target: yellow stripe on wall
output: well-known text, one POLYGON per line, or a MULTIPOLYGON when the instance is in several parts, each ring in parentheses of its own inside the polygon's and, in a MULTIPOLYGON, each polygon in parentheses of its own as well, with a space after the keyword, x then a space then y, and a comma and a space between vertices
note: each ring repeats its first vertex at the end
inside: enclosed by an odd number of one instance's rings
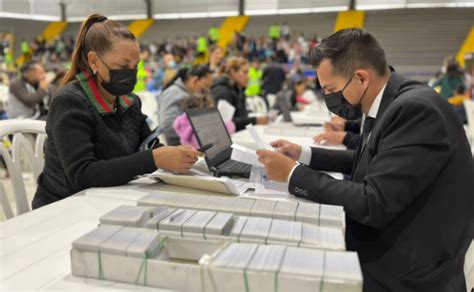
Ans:
POLYGON ((138 38, 144 33, 154 24, 155 20, 153 19, 143 19, 141 20, 136 20, 131 23, 130 23, 128 27, 131 32, 138 38))
POLYGON ((456 56, 456 58, 459 64, 463 67, 464 67, 465 63, 464 57, 466 53, 473 52, 474 52, 474 26, 473 24, 469 33, 459 51, 456 56))
POLYGON ((343 11, 339 12, 336 21, 334 31, 336 32, 342 29, 353 28, 364 28, 365 15, 365 11, 351 10, 349 11, 343 11))
POLYGON ((245 28, 249 20, 249 16, 237 16, 233 17, 227 17, 221 26, 219 30, 219 40, 218 45, 225 50, 227 46, 231 41, 235 32, 242 32, 245 28))

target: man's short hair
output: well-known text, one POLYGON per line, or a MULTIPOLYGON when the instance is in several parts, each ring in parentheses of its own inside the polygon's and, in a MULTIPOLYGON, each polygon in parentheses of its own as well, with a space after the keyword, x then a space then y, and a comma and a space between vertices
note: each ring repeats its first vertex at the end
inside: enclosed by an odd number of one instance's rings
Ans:
POLYGON ((311 51, 310 58, 311 64, 317 68, 324 59, 328 59, 334 67, 334 72, 343 76, 349 78, 353 75, 355 70, 371 68, 379 75, 382 76, 386 75, 388 65, 386 60, 384 51, 374 36, 362 29, 356 28, 351 29, 343 29, 322 40, 320 44, 311 51))
POLYGON ((26 62, 21 66, 20 71, 21 75, 23 76, 29 71, 35 69, 35 66, 41 64, 37 61, 29 61, 27 62, 26 62))

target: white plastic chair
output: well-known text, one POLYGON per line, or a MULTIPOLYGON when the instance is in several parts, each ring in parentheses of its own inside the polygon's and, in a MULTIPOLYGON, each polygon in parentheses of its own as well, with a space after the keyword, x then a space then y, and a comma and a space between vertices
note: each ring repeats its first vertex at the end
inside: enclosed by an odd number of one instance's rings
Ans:
POLYGON ((147 91, 141 91, 143 92, 138 92, 136 93, 140 98, 142 105, 141 110, 143 114, 147 115, 147 121, 151 129, 155 129, 158 125, 158 103, 154 93, 147 91))
POLYGON ((468 124, 467 133, 469 137, 470 135, 471 146, 474 146, 474 101, 472 100, 464 100, 464 104, 467 120, 468 124))
POLYGON ((247 107, 253 112, 256 113, 260 113, 264 114, 268 113, 268 109, 266 104, 262 97, 258 96, 253 96, 251 97, 247 97, 246 100, 247 107))
MULTIPOLYGON (((9 135, 13 136, 12 140, 11 151, 5 147, 4 143, 0 143, 0 152, 10 176, 14 193, 16 204, 16 214, 18 215, 31 211, 27 196, 25 185, 22 173, 21 157, 25 157, 33 173, 35 182, 42 171, 44 166, 44 144, 47 137, 45 131, 45 126, 46 122, 34 120, 5 120, 0 122, 0 139, 4 139, 9 135), (33 146, 26 138, 24 134, 35 134, 35 145, 33 146)), ((14 216, 2 183, 0 186, 0 199, 7 219, 14 216)))

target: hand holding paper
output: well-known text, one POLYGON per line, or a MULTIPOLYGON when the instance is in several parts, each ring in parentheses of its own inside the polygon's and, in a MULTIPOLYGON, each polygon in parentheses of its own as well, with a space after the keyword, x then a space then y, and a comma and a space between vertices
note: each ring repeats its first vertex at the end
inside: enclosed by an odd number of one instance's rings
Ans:
POLYGON ((281 139, 271 143, 271 146, 275 147, 277 152, 281 153, 287 156, 293 160, 298 161, 301 155, 302 147, 299 145, 290 142, 286 140, 281 139))
POLYGON ((260 162, 264 165, 267 172, 268 178, 278 182, 288 182, 289 176, 293 167, 297 164, 294 160, 278 152, 265 150, 258 150, 257 153, 260 162))

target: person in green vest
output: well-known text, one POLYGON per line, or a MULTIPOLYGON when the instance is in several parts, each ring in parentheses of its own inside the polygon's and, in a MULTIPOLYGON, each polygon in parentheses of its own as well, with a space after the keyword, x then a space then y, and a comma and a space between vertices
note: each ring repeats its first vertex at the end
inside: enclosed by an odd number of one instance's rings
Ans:
POLYGON ((249 69, 249 78, 248 85, 245 92, 246 96, 250 97, 251 96, 258 96, 261 92, 261 88, 263 72, 260 68, 260 62, 258 58, 254 58, 249 69))
POLYGON ((133 92, 137 92, 146 91, 147 89, 147 84, 149 77, 149 72, 146 70, 145 65, 145 60, 147 60, 148 59, 150 54, 147 50, 142 50, 140 56, 140 60, 138 64, 137 65, 137 82, 134 87, 133 92))
POLYGON ((207 52, 207 50, 208 46, 206 37, 201 35, 197 40, 197 50, 198 54, 203 55, 207 52))
POLYGON ((31 60, 31 55, 29 42, 24 39, 21 42, 21 50, 23 57, 24 62, 27 62, 31 60))
POLYGON ((137 82, 133 90, 134 93, 139 92, 146 91, 146 86, 148 77, 148 73, 145 68, 145 62, 142 58, 138 63, 137 68, 137 82))
POLYGON ((276 23, 274 23, 270 28, 269 32, 269 36, 272 40, 276 40, 280 39, 281 35, 281 26, 276 23))
POLYGON ((209 42, 210 44, 214 44, 218 42, 219 40, 219 29, 215 26, 217 25, 213 25, 209 30, 208 32, 209 42))

